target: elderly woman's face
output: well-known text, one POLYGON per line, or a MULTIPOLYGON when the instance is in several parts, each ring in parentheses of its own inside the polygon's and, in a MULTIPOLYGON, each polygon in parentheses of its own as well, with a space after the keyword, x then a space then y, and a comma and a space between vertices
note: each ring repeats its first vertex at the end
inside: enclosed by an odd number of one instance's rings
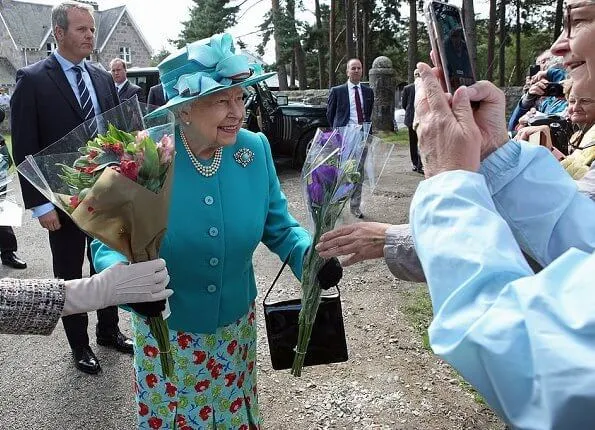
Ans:
POLYGON ((568 71, 575 85, 579 83, 588 83, 595 86, 595 44, 592 42, 595 37, 595 0, 590 1, 586 0, 570 0, 566 3, 570 8, 570 14, 566 18, 566 27, 551 49, 552 54, 563 57, 563 62, 568 71), (570 29, 570 35, 568 35, 568 26, 570 29))
POLYGON ((197 99, 191 106, 190 112, 188 112, 188 120, 193 132, 203 141, 207 143, 211 146, 225 146, 234 144, 236 140, 238 132, 242 125, 245 111, 243 100, 243 91, 241 87, 236 87, 226 90, 220 91, 214 94, 197 99))
POLYGON ((568 99, 569 102, 568 113, 570 119, 573 123, 581 125, 589 125, 595 123, 595 86, 593 86, 582 84, 574 85, 568 99))

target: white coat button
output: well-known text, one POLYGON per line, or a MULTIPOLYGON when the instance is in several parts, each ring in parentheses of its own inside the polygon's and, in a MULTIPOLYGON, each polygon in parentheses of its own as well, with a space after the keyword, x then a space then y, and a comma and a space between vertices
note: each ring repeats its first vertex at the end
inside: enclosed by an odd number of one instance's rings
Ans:
POLYGON ((215 285, 211 284, 212 285, 208 285, 207 290, 209 293, 213 293, 216 292, 217 288, 215 285))
POLYGON ((216 237, 218 234, 219 233, 217 228, 215 227, 211 227, 209 230, 209 235, 212 237, 216 237))
POLYGON ((214 201, 213 197, 211 196, 206 196, 204 199, 204 203, 207 205, 212 205, 214 201))
POLYGON ((209 262, 210 266, 214 266, 213 267, 218 265, 219 261, 219 259, 214 257, 209 260, 209 262))

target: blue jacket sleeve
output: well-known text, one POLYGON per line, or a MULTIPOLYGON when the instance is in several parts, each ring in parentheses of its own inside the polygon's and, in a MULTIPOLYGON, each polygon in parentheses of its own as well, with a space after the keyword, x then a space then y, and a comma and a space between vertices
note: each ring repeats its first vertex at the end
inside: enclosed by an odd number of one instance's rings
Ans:
POLYGON ((411 216, 415 245, 427 278, 435 315, 428 334, 433 350, 456 368, 484 397, 489 404, 515 429, 557 429, 562 430, 595 428, 595 414, 591 411, 595 400, 595 349, 592 345, 595 328, 595 297, 593 293, 592 270, 595 265, 595 254, 575 249, 570 249, 536 276, 527 265, 506 222, 499 216, 482 175, 466 172, 448 172, 423 182, 419 187, 412 202, 411 216))
POLYGON ((277 254, 284 261, 289 255, 290 258, 288 263, 297 278, 301 279, 302 275, 303 261, 305 254, 311 244, 311 238, 308 232, 303 228, 299 224, 290 214, 288 210, 287 200, 281 188, 272 157, 269 142, 263 134, 259 133, 261 139, 264 147, 267 160, 267 166, 269 181, 269 203, 268 212, 265 223, 262 241, 269 249, 277 254))
POLYGON ((483 161, 480 171, 485 177, 496 207, 501 216, 506 220, 521 247, 544 267, 572 247, 588 252, 595 248, 595 203, 578 191, 577 185, 547 149, 522 142, 510 141, 483 161))
POLYGON ((334 121, 336 114, 336 94, 333 87, 332 89, 331 87, 330 91, 327 104, 327 109, 326 116, 329 123, 330 127, 333 127, 334 121))
POLYGON ((115 264, 122 262, 128 262, 127 258, 123 255, 113 250, 103 243, 96 239, 94 239, 91 244, 91 248, 93 263, 95 269, 97 273, 99 273, 115 264))

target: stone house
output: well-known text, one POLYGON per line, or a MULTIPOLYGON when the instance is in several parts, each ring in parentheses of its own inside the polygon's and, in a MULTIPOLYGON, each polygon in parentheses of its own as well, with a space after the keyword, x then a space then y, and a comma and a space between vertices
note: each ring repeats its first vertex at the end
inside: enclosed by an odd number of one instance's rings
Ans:
MULTIPOLYGON (((51 5, 32 3, 15 0, 0 0, 0 87, 8 88, 10 93, 15 81, 16 70, 45 58, 54 50, 56 46, 51 27, 51 5)), ((149 66, 152 54, 152 49, 125 5, 99 11, 97 3, 89 1, 82 1, 93 6, 96 28, 95 49, 89 60, 99 63, 107 70, 111 58, 120 57, 130 65, 140 67, 149 66)))

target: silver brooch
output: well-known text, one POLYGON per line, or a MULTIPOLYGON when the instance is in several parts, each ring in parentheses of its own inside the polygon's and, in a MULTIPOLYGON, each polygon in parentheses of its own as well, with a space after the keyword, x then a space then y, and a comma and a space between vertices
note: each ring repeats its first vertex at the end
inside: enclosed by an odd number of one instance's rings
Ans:
POLYGON ((234 154, 234 158, 237 163, 239 163, 242 167, 246 167, 248 164, 252 162, 254 158, 254 154, 250 149, 246 148, 241 148, 234 154))

